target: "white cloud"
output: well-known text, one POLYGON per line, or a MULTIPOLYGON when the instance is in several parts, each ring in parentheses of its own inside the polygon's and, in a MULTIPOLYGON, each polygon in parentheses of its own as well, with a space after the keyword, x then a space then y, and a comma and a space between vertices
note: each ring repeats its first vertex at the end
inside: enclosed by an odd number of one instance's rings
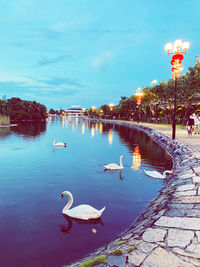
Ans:
POLYGON ((94 58, 94 60, 92 62, 92 66, 95 68, 100 68, 104 65, 110 61, 114 58, 114 56, 113 52, 107 51, 98 56, 94 58))

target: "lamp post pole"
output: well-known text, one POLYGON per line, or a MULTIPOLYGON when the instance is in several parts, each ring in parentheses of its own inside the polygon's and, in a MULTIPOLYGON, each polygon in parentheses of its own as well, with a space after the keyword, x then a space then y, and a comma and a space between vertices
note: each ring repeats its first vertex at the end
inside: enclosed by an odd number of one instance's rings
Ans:
POLYGON ((174 92, 174 107, 173 116, 172 131, 172 138, 174 141, 176 134, 176 109, 177 93, 177 77, 175 77, 175 81, 174 92))
POLYGON ((168 55, 173 54, 171 62, 172 68, 173 69, 171 69, 173 73, 172 76, 173 77, 175 81, 174 90, 174 108, 172 120, 172 139, 175 139, 176 133, 176 118, 177 100, 177 79, 179 75, 183 69, 182 65, 182 61, 184 57, 183 54, 186 54, 186 50, 188 49, 190 45, 189 42, 183 42, 179 39, 175 41, 174 44, 170 43, 168 43, 165 45, 165 49, 168 53, 168 55), (181 50, 182 48, 182 52, 181 50))
POLYGON ((137 108, 136 106, 138 113, 138 125, 140 120, 139 107, 140 105, 142 100, 143 94, 143 92, 139 92, 140 88, 138 88, 138 90, 135 94, 135 96, 137 100, 137 108))

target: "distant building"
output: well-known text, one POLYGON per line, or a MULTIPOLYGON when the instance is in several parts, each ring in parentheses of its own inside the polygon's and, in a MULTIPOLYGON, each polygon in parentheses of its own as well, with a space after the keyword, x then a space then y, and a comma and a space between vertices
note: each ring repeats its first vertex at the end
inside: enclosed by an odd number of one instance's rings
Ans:
POLYGON ((200 63, 200 56, 195 56, 195 64, 196 64, 200 63))
POLYGON ((83 110, 80 106, 76 105, 72 105, 70 109, 69 107, 66 111, 67 115, 75 117, 80 117, 84 116, 84 114, 83 110))
POLYGON ((6 101, 6 95, 4 94, 2 94, 2 100, 5 101, 6 101))

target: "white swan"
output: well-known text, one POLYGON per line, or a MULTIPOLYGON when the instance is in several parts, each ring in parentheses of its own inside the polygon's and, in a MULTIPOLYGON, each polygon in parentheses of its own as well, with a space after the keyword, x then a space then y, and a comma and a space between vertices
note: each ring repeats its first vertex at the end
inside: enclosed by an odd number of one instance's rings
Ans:
POLYGON ((78 219, 86 220, 99 218, 105 209, 105 207, 100 210, 98 210, 88 205, 80 205, 75 207, 71 209, 69 208, 72 206, 73 202, 73 198, 72 194, 68 191, 64 191, 61 195, 60 199, 61 199, 66 196, 69 196, 69 200, 65 207, 63 208, 62 212, 64 215, 68 215, 70 217, 78 219))
POLYGON ((53 146, 57 146, 62 147, 62 146, 66 147, 67 144, 66 143, 60 142, 55 143, 55 136, 53 139, 53 146))
POLYGON ((146 174, 147 175, 151 177, 161 179, 165 179, 166 178, 166 174, 172 174, 173 172, 169 170, 164 171, 163 174, 162 174, 157 171, 151 171, 143 170, 146 174))
POLYGON ((124 156, 120 156, 120 165, 113 163, 105 165, 104 166, 105 169, 110 170, 120 170, 124 168, 122 162, 122 158, 123 160, 124 156))

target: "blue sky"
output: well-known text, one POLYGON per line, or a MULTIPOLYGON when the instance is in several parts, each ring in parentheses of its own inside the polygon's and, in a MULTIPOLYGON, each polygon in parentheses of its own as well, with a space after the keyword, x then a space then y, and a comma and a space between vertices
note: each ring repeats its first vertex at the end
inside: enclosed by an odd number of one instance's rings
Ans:
POLYGON ((200 0, 167 1, 163 0, 58 0, 0 0, 0 94, 6 94, 6 98, 17 97, 28 100, 35 100, 47 106, 47 108, 64 109, 76 104, 86 108, 93 106, 98 106, 112 102, 118 104, 122 96, 130 96, 135 92, 136 88, 149 85, 154 78, 159 81, 168 80, 171 76, 170 58, 164 50, 164 44, 180 39, 191 42, 191 46, 183 61, 184 73, 195 64, 195 56, 200 56, 200 0))

